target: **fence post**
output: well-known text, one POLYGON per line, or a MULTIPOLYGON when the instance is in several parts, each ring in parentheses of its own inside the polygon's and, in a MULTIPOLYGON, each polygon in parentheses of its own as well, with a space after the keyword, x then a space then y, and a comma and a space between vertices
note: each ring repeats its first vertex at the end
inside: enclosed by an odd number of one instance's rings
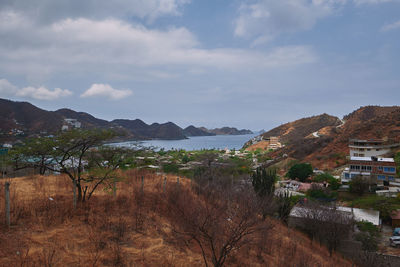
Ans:
POLYGON ((76 193, 77 187, 77 182, 75 178, 73 181, 73 208, 76 209, 77 203, 77 191, 76 193))
POLYGON ((179 177, 177 177, 177 186, 179 189, 179 183, 180 185, 179 178, 179 177))
POLYGON ((113 185, 113 197, 116 197, 116 192, 117 190, 116 185, 116 181, 114 178, 113 185))
POLYGON ((141 191, 143 194, 144 190, 144 176, 142 176, 141 179, 141 191))
POLYGON ((10 227, 10 197, 9 188, 10 184, 11 183, 7 182, 5 184, 5 201, 6 217, 6 222, 8 227, 10 227))
POLYGON ((166 187, 167 179, 165 175, 163 185, 163 191, 165 194, 166 190, 166 187))

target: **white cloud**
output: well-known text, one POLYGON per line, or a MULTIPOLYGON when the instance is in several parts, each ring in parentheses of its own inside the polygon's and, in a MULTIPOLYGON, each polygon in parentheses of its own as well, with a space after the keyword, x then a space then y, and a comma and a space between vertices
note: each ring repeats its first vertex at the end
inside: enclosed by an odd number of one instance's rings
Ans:
POLYGON ((17 87, 11 84, 8 80, 4 79, 0 79, 0 96, 3 97, 13 95, 16 93, 17 89, 17 87))
POLYGON ((26 97, 41 100, 54 100, 72 95, 72 92, 66 89, 55 88, 54 90, 50 90, 44 87, 37 87, 39 88, 31 87, 26 87, 17 91, 16 96, 22 97, 26 97))
POLYGON ((81 97, 86 97, 103 96, 116 100, 124 98, 133 94, 131 90, 120 90, 112 88, 109 84, 93 84, 92 86, 81 95, 81 97))
POLYGON ((50 90, 42 86, 37 88, 29 86, 20 89, 15 86, 5 79, 0 79, 0 97, 7 96, 14 96, 23 97, 41 100, 53 100, 72 95, 72 91, 65 89, 55 88, 54 90, 50 90))
POLYGON ((393 30, 400 29, 400 20, 389 24, 384 25, 381 29, 382 32, 385 32, 393 30))

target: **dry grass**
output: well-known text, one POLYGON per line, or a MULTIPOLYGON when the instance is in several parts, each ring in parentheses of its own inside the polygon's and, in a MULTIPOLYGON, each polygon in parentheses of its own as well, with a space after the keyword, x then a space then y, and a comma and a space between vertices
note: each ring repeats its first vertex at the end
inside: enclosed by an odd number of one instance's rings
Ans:
MULTIPOLYGON (((163 177, 150 172, 132 170, 125 173, 126 179, 117 184, 117 197, 113 197, 111 192, 100 189, 89 202, 81 204, 75 211, 72 206, 72 188, 70 180, 63 176, 50 176, 44 177, 36 176, 11 179, 11 229, 7 228, 4 222, 4 180, 0 180, 0 266, 204 266, 200 250, 195 246, 191 247, 181 246, 171 240, 169 233, 171 228, 168 218, 166 202, 168 198, 163 191, 163 177), (143 194, 141 190, 141 179, 143 175, 145 182, 143 194)), ((267 236, 256 236, 254 244, 234 253, 227 263, 227 266, 349 266, 351 264, 335 254, 332 258, 325 248, 311 243, 309 239, 300 233, 287 228, 276 221, 270 220, 274 230, 267 236)), ((176 176, 167 176, 167 189, 176 187, 176 176)), ((190 187, 190 181, 181 178, 179 186, 190 187)))

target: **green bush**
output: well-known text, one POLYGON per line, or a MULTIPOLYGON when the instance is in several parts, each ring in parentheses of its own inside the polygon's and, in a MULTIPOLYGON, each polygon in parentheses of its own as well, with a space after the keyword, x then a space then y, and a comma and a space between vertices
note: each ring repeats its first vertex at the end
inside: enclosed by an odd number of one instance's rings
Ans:
POLYGON ((313 178, 313 181, 316 182, 328 182, 332 190, 337 190, 340 186, 340 184, 336 178, 335 178, 331 175, 327 173, 322 173, 324 174, 320 174, 313 178))
POLYGON ((175 173, 175 174, 179 172, 179 168, 178 165, 177 165, 173 163, 167 163, 162 166, 164 172, 167 173, 175 173))
POLYGON ((290 178, 290 179, 294 179, 298 178, 301 182, 305 182, 308 177, 313 174, 313 170, 311 164, 307 163, 297 163, 299 164, 294 164, 289 170, 286 176, 290 178))
POLYGON ((371 251, 369 252, 377 251, 380 237, 380 232, 378 228, 370 222, 367 222, 363 221, 361 222, 356 222, 357 226, 360 231, 360 232, 355 235, 355 239, 361 242, 362 244, 362 249, 365 251, 371 251))
POLYGON ((318 185, 313 184, 311 188, 307 191, 306 195, 311 198, 318 199, 323 199, 327 200, 336 199, 337 197, 337 192, 333 192, 329 189, 318 185))

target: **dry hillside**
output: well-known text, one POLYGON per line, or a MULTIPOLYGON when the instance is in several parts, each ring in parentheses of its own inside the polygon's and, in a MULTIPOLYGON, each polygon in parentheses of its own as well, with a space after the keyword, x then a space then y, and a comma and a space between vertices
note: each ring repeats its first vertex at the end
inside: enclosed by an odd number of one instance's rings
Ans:
POLYGON ((346 157, 348 154, 348 141, 353 138, 364 139, 383 139, 389 142, 400 142, 400 107, 396 106, 391 107, 369 106, 365 106, 343 117, 344 125, 335 117, 324 115, 298 120, 294 122, 283 125, 263 134, 265 137, 274 135, 277 136, 286 143, 285 147, 275 152, 274 155, 288 154, 289 156, 299 160, 311 162, 313 166, 323 169, 331 169, 346 163, 346 157))
MULTIPOLYGON (((171 224, 177 218, 171 218, 171 214, 167 207, 170 197, 163 192, 162 177, 148 172, 128 171, 125 181, 117 183, 117 197, 101 190, 88 202, 80 205, 74 211, 71 201, 71 183, 65 176, 40 177, 36 176, 10 179, 11 185, 11 202, 12 225, 9 230, 1 220, 0 228, 0 266, 205 266, 200 249, 192 240, 185 244, 178 242, 172 232, 174 228, 171 224), (145 181, 143 195, 140 191, 142 175, 145 181)), ((227 261, 225 266, 351 266, 350 263, 335 254, 331 257, 324 247, 312 242, 301 233, 291 230, 271 218, 268 222, 270 229, 261 236, 257 236, 239 250, 234 251, 227 261)), ((0 180, 0 216, 4 219, 4 210, 3 185, 6 180, 0 180)), ((176 178, 168 177, 167 188, 176 188, 176 178)), ((180 185, 186 189, 190 188, 189 181, 183 180, 180 185)))

